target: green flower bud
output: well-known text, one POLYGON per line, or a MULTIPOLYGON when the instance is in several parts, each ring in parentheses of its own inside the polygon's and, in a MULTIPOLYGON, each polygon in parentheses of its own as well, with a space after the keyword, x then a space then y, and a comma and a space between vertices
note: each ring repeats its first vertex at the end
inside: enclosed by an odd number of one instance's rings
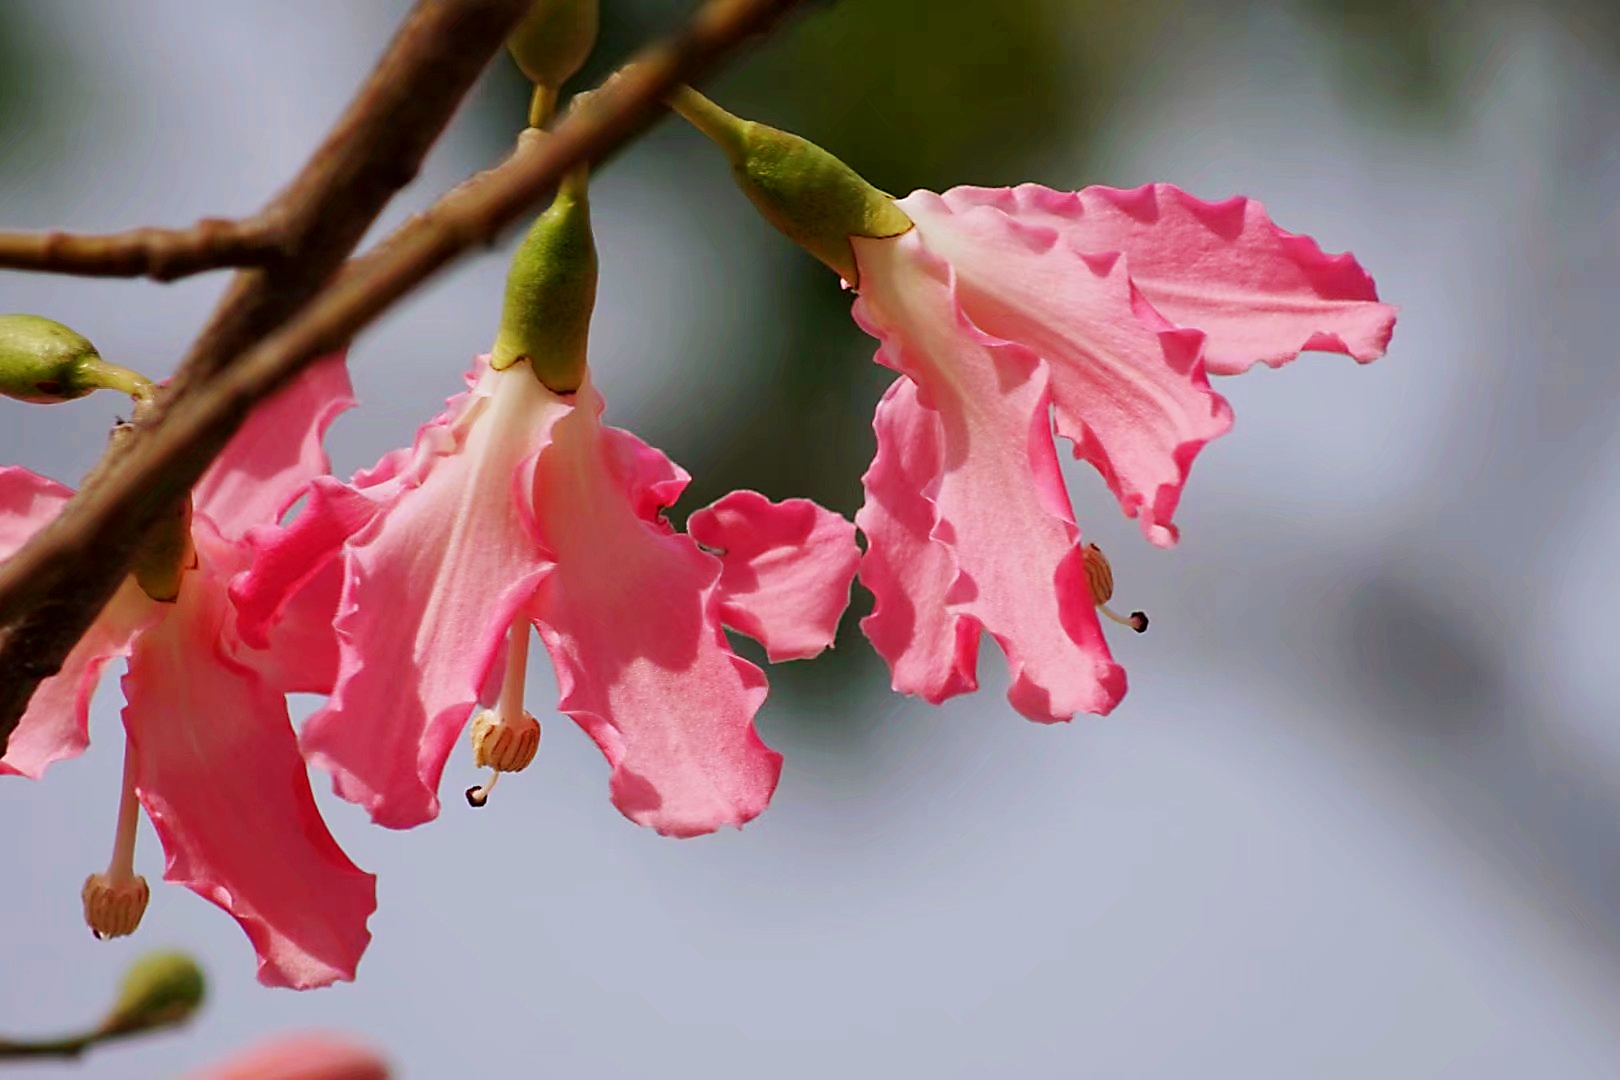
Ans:
POLYGON ((113 1006, 96 1029, 96 1035, 102 1038, 175 1025, 185 1022, 203 1002, 206 990, 205 978, 200 968, 188 955, 176 952, 157 952, 141 957, 126 971, 113 1006))
POLYGON ((546 123, 555 107, 558 88, 581 68, 594 46, 598 31, 598 0, 536 0, 529 13, 508 38, 507 47, 523 74, 537 87, 530 115, 530 126, 539 127, 546 123))
POLYGON ((852 286, 858 285, 858 269, 850 241, 852 237, 882 238, 900 235, 912 228, 912 222, 891 197, 878 190, 832 154, 798 136, 736 117, 689 88, 680 88, 671 99, 670 106, 722 148, 732 163, 734 179, 769 223, 838 273, 852 286))
POLYGON ((197 567, 197 558, 191 535, 191 523, 193 506, 191 497, 188 493, 174 513, 165 516, 153 525, 130 570, 142 590, 154 601, 172 602, 177 601, 185 571, 197 567))
POLYGON ((30 314, 0 315, 0 394, 31 403, 58 403, 82 397, 97 389, 117 389, 136 397, 148 391, 150 384, 143 376, 104 361, 89 340, 59 322, 30 314))
MULTIPOLYGON (((192 499, 189 492, 175 509, 153 524, 132 563, 131 573, 142 590, 154 601, 171 602, 177 600, 185 571, 197 566, 197 558, 191 535, 192 499)), ((132 422, 121 422, 114 427, 109 437, 107 452, 85 479, 87 487, 124 451, 136 432, 138 424, 150 418, 157 405, 156 399, 149 395, 136 399, 132 422)))
POLYGON ((549 208, 538 218, 515 252, 507 279, 500 326, 491 353, 491 367, 500 370, 527 359, 536 377, 555 394, 577 391, 585 376, 589 324, 596 297, 599 266, 590 222, 587 175, 582 169, 565 178, 549 208))

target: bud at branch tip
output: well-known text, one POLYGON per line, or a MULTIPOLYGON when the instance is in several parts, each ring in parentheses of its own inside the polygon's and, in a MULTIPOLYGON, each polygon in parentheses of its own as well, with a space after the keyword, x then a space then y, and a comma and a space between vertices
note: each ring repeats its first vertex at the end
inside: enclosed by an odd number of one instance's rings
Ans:
POLYGON ((153 383, 135 371, 105 361, 86 338, 59 322, 31 314, 0 314, 0 394, 30 403, 58 403, 76 399, 99 389, 117 390, 138 400, 151 396, 153 383))
POLYGON ((891 197, 874 187, 835 156, 799 136, 734 116, 691 88, 682 86, 670 94, 667 104, 719 146, 731 160, 734 179, 764 217, 780 231, 838 273, 852 287, 858 284, 858 271, 850 238, 886 238, 906 233, 913 224, 891 197))

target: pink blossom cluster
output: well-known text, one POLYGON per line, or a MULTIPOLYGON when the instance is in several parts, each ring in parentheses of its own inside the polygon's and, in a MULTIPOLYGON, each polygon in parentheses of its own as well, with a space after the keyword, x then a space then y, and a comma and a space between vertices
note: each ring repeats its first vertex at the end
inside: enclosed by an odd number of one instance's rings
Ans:
MULTIPOLYGON (((1114 709, 1127 687, 1099 623, 1098 567, 1076 523, 1058 461, 1057 436, 1093 467, 1153 544, 1174 544, 1176 507, 1197 453, 1231 426, 1233 412, 1209 380, 1320 349, 1371 361, 1387 347, 1395 317, 1357 261, 1278 228, 1251 199, 1209 203, 1164 184, 1062 193, 1035 186, 915 193, 897 202, 914 226, 894 237, 852 239, 859 275, 854 314, 897 377, 875 410, 876 449, 854 524, 812 502, 735 491, 673 528, 667 518, 689 477, 660 451, 602 420, 603 399, 589 380, 569 394, 550 391, 523 362, 497 371, 480 356, 460 393, 405 446, 344 481, 331 476, 321 439, 333 417, 353 403, 343 357, 322 361, 253 414, 194 491, 194 562, 174 603, 158 602, 126 584, 56 676, 41 685, 0 763, 0 772, 33 776, 86 748, 89 701, 106 662, 125 657, 126 792, 153 821, 168 857, 164 876, 216 903, 240 922, 257 951, 262 982, 304 988, 352 977, 367 941, 376 883, 339 849, 313 803, 306 761, 332 774, 337 792, 392 829, 433 820, 448 755, 471 722, 480 761, 510 772, 533 755, 539 728, 522 707, 522 672, 531 627, 552 659, 564 712, 597 743, 611 767, 610 797, 629 820, 683 838, 750 821, 770 802, 783 764, 753 723, 767 693, 766 673, 733 651, 726 630, 759 640, 772 663, 814 656, 831 645, 857 573, 876 605, 860 627, 890 667, 894 690, 935 702, 976 688, 980 635, 987 631, 1006 656, 1012 708, 1043 723, 1114 709), (299 733, 286 710, 290 691, 327 695, 299 733)), ((18 467, 0 470, 0 558, 10 554, 60 509, 68 490, 18 467)))

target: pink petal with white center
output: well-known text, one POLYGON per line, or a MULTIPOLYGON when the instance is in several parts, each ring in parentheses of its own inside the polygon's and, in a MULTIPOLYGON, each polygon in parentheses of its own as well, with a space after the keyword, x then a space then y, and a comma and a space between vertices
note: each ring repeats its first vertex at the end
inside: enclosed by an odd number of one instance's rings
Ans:
MULTIPOLYGON (((88 744, 88 709, 105 662, 128 654, 130 640, 152 616, 154 605, 128 583, 116 594, 67 657, 58 673, 40 682, 0 758, 0 775, 14 774, 38 779, 50 764, 79 755, 88 744)), ((0 561, 8 557, 55 517, 72 493, 66 487, 19 467, 0 468, 0 561)))
POLYGON ((1127 190, 1096 186, 1065 194, 1032 184, 1010 189, 955 188, 945 193, 945 202, 960 211, 977 206, 993 206, 1027 223, 1057 229, 1075 250, 1090 253, 1124 251, 1134 283, 1158 312, 1178 326, 1200 330, 1208 337, 1203 354, 1211 374, 1239 374, 1257 362, 1279 367, 1308 349, 1344 353, 1365 364, 1383 354, 1391 337, 1398 309, 1379 302, 1373 279, 1350 254, 1326 255, 1311 237, 1288 232, 1274 225, 1259 202, 1240 196, 1216 203, 1203 201, 1168 183, 1127 190))
POLYGON ((303 989, 351 979, 370 937, 365 923, 375 908, 375 877, 356 868, 332 838, 318 812, 282 694, 252 670, 235 663, 222 644, 229 634, 230 610, 220 566, 225 542, 204 524, 193 527, 201 566, 187 573, 179 597, 136 642, 124 680, 126 733, 136 762, 136 788, 167 853, 166 880, 184 885, 232 914, 247 933, 259 957, 259 982, 303 989))
POLYGON ((252 412, 193 490, 195 512, 207 516, 228 540, 240 540, 251 527, 275 523, 295 501, 309 481, 329 472, 329 462, 322 445, 323 434, 338 414, 356 403, 341 352, 312 365, 252 412))
POLYGON ((412 463, 394 478, 375 518, 348 542, 346 584, 336 623, 342 654, 341 670, 332 699, 305 724, 302 744, 314 763, 332 772, 338 794, 365 807, 379 825, 403 829, 431 820, 439 811, 438 787, 446 759, 477 701, 513 617, 528 600, 551 561, 535 542, 526 506, 528 463, 547 443, 551 426, 572 407, 543 387, 524 364, 498 372, 487 369, 473 400, 448 424, 441 419, 423 427, 412 463))
POLYGON ((1097 467, 1127 515, 1139 518, 1143 534, 1159 546, 1173 545, 1177 535, 1172 519, 1194 457, 1207 442, 1230 429, 1231 411, 1225 400, 1211 390, 1200 356, 1201 334, 1171 327, 1133 289, 1128 260, 1112 253, 1097 255, 1077 253, 1054 228, 1012 217, 999 206, 980 205, 958 212, 938 196, 919 191, 901 202, 929 250, 949 262, 956 273, 957 298, 968 319, 985 334, 1026 347, 1049 363, 1058 432, 1073 441, 1075 453, 1097 467))
POLYGON ((858 567, 862 583, 876 598, 873 612, 861 620, 861 629, 891 668, 893 690, 937 704, 951 696, 977 690, 976 662, 981 628, 976 620, 951 610, 944 600, 959 572, 950 544, 933 536, 940 519, 934 499, 944 462, 943 426, 937 413, 918 404, 916 383, 900 375, 877 406, 874 422, 878 451, 862 480, 867 499, 854 521, 867 538, 867 549, 858 567))
MULTIPOLYGON (((446 400, 446 410, 421 427, 412 446, 389 450, 374 467, 357 471, 348 485, 329 476, 316 476, 307 487, 308 504, 286 524, 260 525, 245 535, 255 554, 250 569, 234 578, 230 592, 238 612, 238 632, 252 648, 269 649, 271 630, 299 594, 325 573, 328 562, 338 559, 345 543, 375 520, 387 506, 422 483, 440 459, 457 451, 471 412, 483 409, 484 395, 464 392, 446 400)), ((305 602, 317 609, 325 608, 325 594, 305 602)), ((475 360, 473 371, 488 370, 486 356, 475 360)), ((331 584, 328 579, 317 586, 323 590, 331 584)))
POLYGON ((723 568, 719 584, 720 614, 725 624, 762 642, 772 663, 812 657, 832 646, 839 621, 848 604, 850 588, 861 556, 853 523, 805 498, 775 503, 753 491, 736 491, 689 516, 686 532, 699 543, 717 552, 723 568))
POLYGON ((853 241, 863 284, 855 318, 881 342, 878 359, 919 384, 918 406, 934 410, 940 421, 940 472, 923 491, 934 501, 936 518, 931 537, 951 548, 958 574, 944 595, 911 597, 915 604, 944 603, 948 611, 972 617, 996 638, 1007 657, 1012 680, 1008 701, 1026 717, 1045 722, 1070 719, 1076 712, 1107 713, 1126 691, 1124 673, 1110 658, 1084 581, 1082 552, 1052 443, 1048 366, 1030 349, 993 338, 972 324, 957 299, 952 267, 927 249, 921 227, 894 239, 853 241))
POLYGON ((716 586, 722 567, 686 536, 672 533, 656 519, 656 507, 643 493, 674 469, 649 447, 628 455, 622 443, 633 436, 600 426, 600 400, 588 383, 577 394, 578 407, 553 427, 551 443, 538 455, 533 474, 535 525, 557 564, 541 583, 530 609, 554 663, 561 694, 559 708, 577 721, 601 748, 613 769, 609 787, 615 804, 629 819, 666 835, 692 836, 749 821, 766 807, 780 775, 781 757, 762 743, 752 723, 766 693, 764 674, 732 653, 720 627, 716 586), (641 461, 643 479, 624 475, 620 467, 627 460, 641 461))

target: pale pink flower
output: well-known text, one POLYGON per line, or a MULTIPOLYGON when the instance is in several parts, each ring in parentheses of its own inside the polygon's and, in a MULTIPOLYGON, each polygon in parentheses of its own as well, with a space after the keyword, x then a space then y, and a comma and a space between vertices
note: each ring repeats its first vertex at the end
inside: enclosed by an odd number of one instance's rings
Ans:
POLYGON ((1152 542, 1168 547, 1177 540, 1172 518, 1194 456, 1232 424, 1230 407, 1209 386, 1207 373, 1236 374, 1259 362, 1279 367, 1305 350, 1335 351, 1365 362, 1383 354, 1396 310, 1378 302, 1372 280, 1349 255, 1325 255, 1313 240, 1276 228, 1258 203, 1244 198, 1209 204, 1161 183, 1129 191, 1097 187, 1066 194, 1029 184, 1011 189, 954 188, 942 196, 921 190, 897 202, 916 227, 895 237, 851 239, 860 275, 856 319, 882 343, 876 359, 901 373, 876 411, 877 454, 864 480, 867 502, 855 519, 869 541, 859 574, 877 601, 862 627, 891 666, 894 688, 935 702, 975 688, 979 632, 989 631, 1008 657, 1013 707, 1033 720, 1052 721, 1111 710, 1126 689, 1102 635, 1084 573, 1083 550, 1054 447, 1053 429, 1100 472, 1122 507, 1152 542))
MULTIPOLYGON (((330 624, 340 582, 335 571, 305 590, 277 619, 261 625, 260 649, 241 639, 227 584, 253 562, 256 529, 274 524, 310 481, 328 469, 320 438, 333 417, 354 403, 341 357, 320 363, 254 413, 195 488, 192 534, 197 564, 185 571, 176 601, 154 602, 128 579, 54 677, 41 683, 0 761, 0 772, 39 778, 49 764, 78 755, 88 744, 88 710, 102 668, 111 658, 128 657, 123 715, 126 737, 124 787, 113 860, 105 879, 131 884, 137 799, 152 821, 167 855, 165 879, 188 887, 238 919, 258 952, 260 982, 303 989, 351 978, 370 937, 365 924, 375 905, 375 878, 352 865, 319 816, 286 707, 287 691, 328 692, 336 675, 337 651, 330 624)), ((0 558, 6 557, 55 516, 71 493, 61 485, 20 468, 0 468, 0 558)), ((127 919, 109 934, 128 933, 135 925, 127 919)), ((146 890, 141 881, 137 922, 146 890)))
POLYGON ((310 1032, 278 1037, 236 1053, 226 1060, 188 1074, 186 1080, 387 1080, 392 1075, 387 1061, 372 1049, 344 1035, 310 1032))
POLYGON ((629 819, 669 835, 690 836, 749 821, 765 807, 777 782, 782 759, 759 739, 752 722, 767 692, 763 672, 731 652, 722 622, 761 639, 774 659, 812 655, 830 645, 859 557, 852 524, 802 499, 775 505, 754 493, 736 492, 694 516, 692 537, 675 532, 662 517, 689 479, 661 453, 599 419, 603 401, 588 382, 572 395, 554 395, 521 363, 497 372, 481 357, 468 377, 469 389, 419 432, 413 449, 395 452, 348 485, 318 480, 309 503, 237 591, 244 610, 274 616, 297 572, 317 574, 341 560, 346 584, 336 623, 343 658, 335 693, 304 729, 305 752, 334 775, 336 790, 388 827, 408 828, 437 816, 442 769, 474 706, 500 696, 499 723, 518 725, 530 623, 536 627, 554 662, 564 711, 594 739, 612 765, 612 801, 629 819))

